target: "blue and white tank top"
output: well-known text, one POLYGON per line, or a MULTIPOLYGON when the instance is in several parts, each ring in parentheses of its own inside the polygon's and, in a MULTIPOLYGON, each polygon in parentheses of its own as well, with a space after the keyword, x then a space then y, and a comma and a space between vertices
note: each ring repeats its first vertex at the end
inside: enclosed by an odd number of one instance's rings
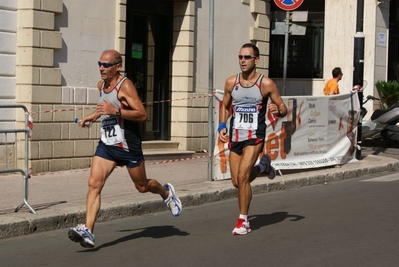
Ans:
MULTIPOLYGON (((125 151, 132 152, 142 153, 141 144, 140 131, 139 124, 136 122, 124 119, 115 115, 101 115, 101 140, 104 144, 112 146, 116 146, 125 150, 125 151)), ((100 92, 99 103, 104 102, 104 99, 106 99, 116 107, 122 109, 130 109, 130 107, 124 105, 118 98, 118 93, 122 84, 128 77, 125 77, 119 81, 112 90, 108 93, 104 92, 104 87, 105 81, 101 87, 100 92)))
POLYGON ((240 74, 238 74, 231 94, 232 98, 232 117, 230 123, 230 128, 231 142, 240 142, 252 139, 265 139, 266 126, 265 117, 266 113, 267 99, 262 96, 261 89, 261 83, 264 76, 260 75, 254 84, 248 87, 243 86, 240 82, 240 74))

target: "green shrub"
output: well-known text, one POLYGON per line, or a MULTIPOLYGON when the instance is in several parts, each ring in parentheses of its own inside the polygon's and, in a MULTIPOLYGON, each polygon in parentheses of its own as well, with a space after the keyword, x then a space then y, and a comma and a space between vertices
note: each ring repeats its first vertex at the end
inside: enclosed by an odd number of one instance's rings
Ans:
POLYGON ((380 98, 383 106, 383 108, 387 108, 394 104, 394 103, 398 102, 399 98, 399 82, 395 81, 378 81, 375 85, 377 89, 380 98))

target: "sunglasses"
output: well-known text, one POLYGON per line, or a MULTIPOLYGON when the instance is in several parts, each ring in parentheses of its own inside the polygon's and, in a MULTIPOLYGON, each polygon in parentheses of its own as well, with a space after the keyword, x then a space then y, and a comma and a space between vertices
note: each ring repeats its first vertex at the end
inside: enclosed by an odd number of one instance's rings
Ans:
POLYGON ((102 62, 98 61, 98 65, 99 67, 103 66, 104 68, 108 68, 112 66, 119 64, 115 62, 113 63, 102 62))
POLYGON ((244 57, 245 60, 249 60, 253 58, 257 58, 255 56, 247 55, 238 55, 238 57, 241 61, 244 57))

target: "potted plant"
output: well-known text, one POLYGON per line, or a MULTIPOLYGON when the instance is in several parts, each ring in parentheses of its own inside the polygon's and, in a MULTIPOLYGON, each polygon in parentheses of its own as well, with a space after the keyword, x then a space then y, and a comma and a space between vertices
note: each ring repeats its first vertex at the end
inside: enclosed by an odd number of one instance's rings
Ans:
POLYGON ((395 81, 378 81, 375 85, 377 89, 379 96, 381 100, 382 108, 386 109, 395 103, 398 102, 399 98, 399 82, 395 81))

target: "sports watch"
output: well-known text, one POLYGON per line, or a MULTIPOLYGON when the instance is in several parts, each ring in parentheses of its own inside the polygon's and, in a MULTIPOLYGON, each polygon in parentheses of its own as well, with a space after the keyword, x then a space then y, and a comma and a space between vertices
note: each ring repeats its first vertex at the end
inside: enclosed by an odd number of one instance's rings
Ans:
POLYGON ((121 110, 122 109, 118 108, 115 115, 117 116, 121 116, 121 110))

